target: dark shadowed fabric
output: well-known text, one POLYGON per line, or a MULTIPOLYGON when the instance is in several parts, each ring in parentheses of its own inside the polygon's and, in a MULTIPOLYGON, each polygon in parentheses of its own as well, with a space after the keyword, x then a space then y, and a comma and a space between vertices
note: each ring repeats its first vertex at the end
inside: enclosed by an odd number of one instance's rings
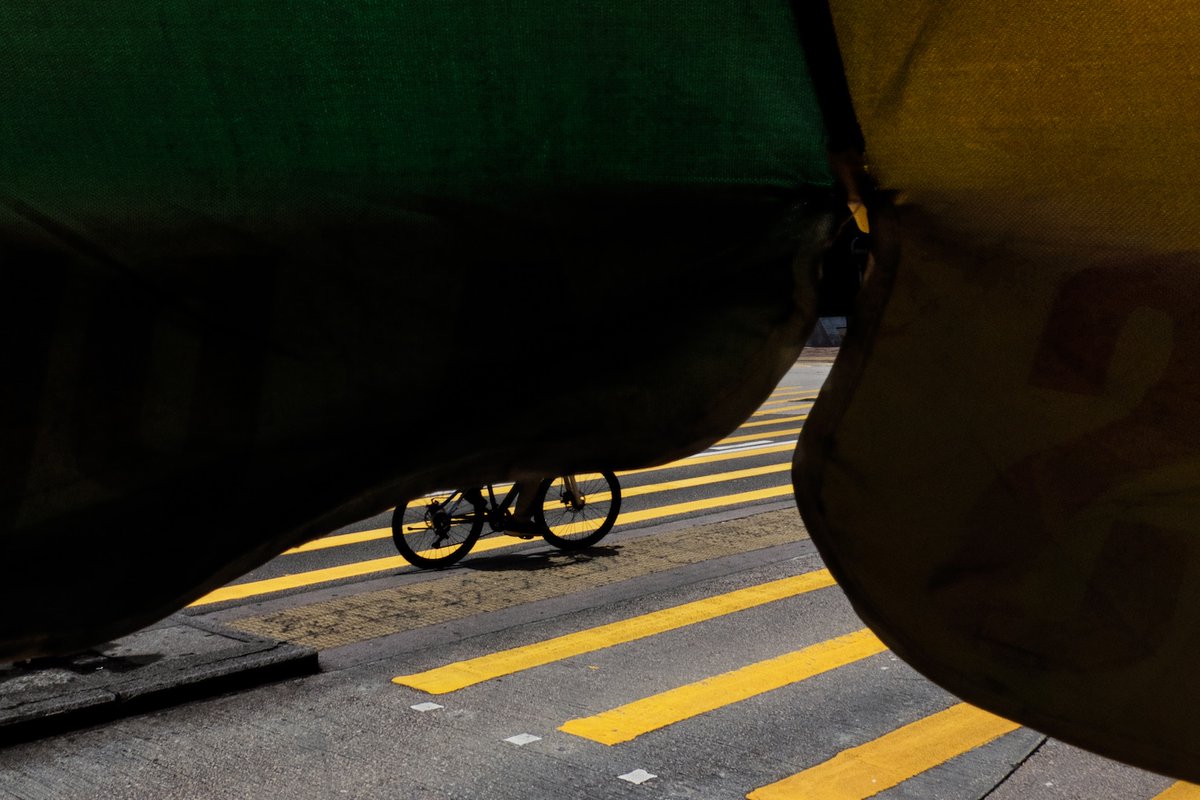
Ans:
POLYGON ((740 424, 793 361, 812 323, 817 262, 828 238, 831 182, 821 119, 788 3, 323 2, 98 4, 70 1, 51 4, 0 2, 0 266, 0 354, 7 382, 0 398, 0 659, 70 650, 131 630, 222 584, 287 547, 430 489, 529 472, 650 464, 700 449, 740 424))

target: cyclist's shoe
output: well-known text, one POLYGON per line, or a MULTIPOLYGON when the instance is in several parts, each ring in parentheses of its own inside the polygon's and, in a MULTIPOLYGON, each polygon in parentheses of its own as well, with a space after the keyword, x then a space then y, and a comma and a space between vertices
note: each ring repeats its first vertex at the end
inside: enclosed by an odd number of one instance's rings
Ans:
POLYGON ((531 519, 525 519, 510 516, 505 519, 504 524, 504 532, 522 538, 534 538, 540 533, 537 524, 531 519))

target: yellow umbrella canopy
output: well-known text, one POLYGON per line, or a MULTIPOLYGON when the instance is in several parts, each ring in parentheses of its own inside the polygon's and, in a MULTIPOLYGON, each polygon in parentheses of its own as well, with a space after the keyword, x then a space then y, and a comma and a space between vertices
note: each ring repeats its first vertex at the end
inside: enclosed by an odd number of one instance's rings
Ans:
POLYGON ((1200 203, 1200 69, 1200 10, 1186 1, 1139 5, 1117 2, 835 2, 831 4, 853 103, 864 133, 869 176, 882 191, 871 209, 877 259, 858 327, 848 341, 803 435, 794 473, 802 511, 821 549, 861 614, 900 655, 961 697, 1096 751, 1192 779, 1200 779, 1199 686, 1191 674, 1200 657, 1200 203))

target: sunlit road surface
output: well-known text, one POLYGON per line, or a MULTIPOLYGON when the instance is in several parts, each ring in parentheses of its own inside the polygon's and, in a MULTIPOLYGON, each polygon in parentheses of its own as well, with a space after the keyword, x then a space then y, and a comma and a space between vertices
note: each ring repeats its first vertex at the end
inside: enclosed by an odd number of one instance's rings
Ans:
POLYGON ((133 718, 0 751, 0 798, 533 798, 985 798, 1166 798, 1200 798, 1195 788, 1081 752, 950 697, 905 666, 858 620, 807 539, 790 493, 789 472, 794 443, 829 364, 801 362, 745 425, 705 452, 663 467, 620 475, 626 499, 615 531, 590 552, 565 555, 538 541, 486 536, 465 560, 449 570, 421 572, 396 555, 386 514, 300 547, 194 604, 189 611, 247 631, 320 649, 323 673, 133 718))

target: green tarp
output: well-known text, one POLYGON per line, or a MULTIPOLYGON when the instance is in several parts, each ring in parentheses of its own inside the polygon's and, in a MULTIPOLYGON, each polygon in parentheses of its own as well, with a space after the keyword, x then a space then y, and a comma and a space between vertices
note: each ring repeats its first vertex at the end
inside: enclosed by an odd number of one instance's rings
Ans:
POLYGON ((829 183, 823 128, 789 5, 781 0, 752 4, 707 0, 686 3, 410 2, 158 3, 139 0, 110 7, 72 0, 48 5, 8 2, 0 12, 5 48, 0 60, 0 191, 47 213, 78 213, 126 220, 194 212, 214 216, 283 211, 300 204, 324 205, 347 196, 367 203, 401 195, 503 203, 511 192, 542 194, 548 187, 697 186, 793 187, 829 183))

